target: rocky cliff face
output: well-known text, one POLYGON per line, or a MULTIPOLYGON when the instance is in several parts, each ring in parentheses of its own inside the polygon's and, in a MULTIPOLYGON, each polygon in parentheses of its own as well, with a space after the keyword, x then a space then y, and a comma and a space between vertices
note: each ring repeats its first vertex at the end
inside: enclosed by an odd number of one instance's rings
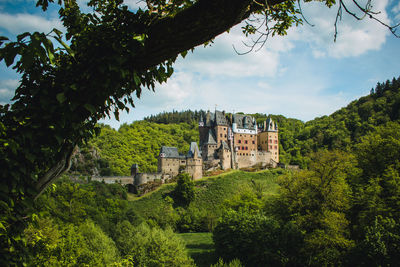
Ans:
POLYGON ((101 157, 99 151, 94 147, 90 145, 86 145, 77 149, 74 154, 71 161, 71 167, 69 173, 74 175, 95 176, 105 176, 112 175, 109 165, 108 161, 102 158, 101 157))

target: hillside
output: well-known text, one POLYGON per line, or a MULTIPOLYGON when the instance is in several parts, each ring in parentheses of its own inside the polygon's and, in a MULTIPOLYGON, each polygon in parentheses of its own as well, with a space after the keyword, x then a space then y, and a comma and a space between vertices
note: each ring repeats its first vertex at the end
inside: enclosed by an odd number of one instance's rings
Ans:
POLYGON ((272 195, 276 193, 278 188, 276 181, 277 177, 285 171, 279 170, 268 170, 254 173, 250 173, 241 171, 234 171, 214 177, 204 178, 195 182, 195 199, 190 205, 187 211, 182 214, 173 214, 171 203, 167 198, 171 193, 175 185, 171 184, 164 185, 158 190, 138 200, 134 201, 133 206, 137 214, 146 219, 152 219, 159 225, 176 225, 177 229, 184 232, 189 231, 202 232, 209 231, 215 226, 217 218, 221 216, 223 206, 225 200, 233 198, 243 192, 252 191, 252 180, 256 183, 260 183, 264 196, 272 195), (186 225, 185 219, 190 219, 191 225, 186 225))
MULTIPOLYGON (((86 146, 81 149, 83 152, 95 150, 98 158, 95 163, 99 162, 102 164, 96 168, 101 168, 100 172, 106 173, 109 175, 130 175, 130 168, 134 163, 139 164, 139 168, 141 172, 157 172, 157 159, 161 146, 170 146, 177 147, 180 153, 187 153, 191 141, 198 142, 197 124, 189 124, 185 123, 175 124, 161 124, 144 121, 138 121, 129 125, 124 124, 117 131, 106 125, 100 125, 101 131, 99 135, 91 140, 86 146)), ((72 166, 72 170, 80 169, 81 173, 85 170, 90 173, 93 173, 93 155, 85 158, 79 163, 80 167, 72 166)), ((82 157, 81 154, 76 157, 82 157)))
MULTIPOLYGON (((299 165, 304 168, 308 166, 310 161, 308 154, 323 149, 337 149, 349 151, 359 142, 360 138, 370 132, 376 127, 390 121, 400 121, 400 78, 377 84, 376 88, 372 89, 370 94, 352 102, 347 106, 328 116, 319 117, 305 123, 297 119, 287 118, 281 115, 265 114, 258 113, 249 115, 254 116, 259 123, 270 116, 279 124, 280 159, 281 163, 299 165)), ((176 146, 181 153, 186 153, 191 141, 198 141, 197 120, 204 111, 188 111, 180 111, 166 112, 150 116, 144 120, 122 125, 117 131, 105 125, 101 125, 101 134, 90 141, 87 147, 82 148, 84 154, 81 158, 86 155, 80 165, 75 164, 72 169, 84 174, 93 173, 120 175, 129 175, 130 166, 134 163, 138 163, 142 172, 154 172, 157 168, 157 157, 161 146, 176 146), (85 172, 85 169, 93 169, 97 170, 85 172), (97 153, 88 153, 94 149, 97 153)))
POLYGON ((291 163, 306 166, 309 158, 302 158, 311 152, 323 149, 338 149, 346 151, 350 151, 356 144, 360 142, 361 137, 369 133, 379 126, 391 121, 400 122, 400 77, 396 79, 394 77, 391 82, 388 80, 384 83, 378 83, 375 89, 371 89, 371 93, 352 102, 347 106, 339 110, 328 116, 320 117, 305 123, 299 132, 293 134, 293 138, 292 142, 286 150, 291 156, 291 163))

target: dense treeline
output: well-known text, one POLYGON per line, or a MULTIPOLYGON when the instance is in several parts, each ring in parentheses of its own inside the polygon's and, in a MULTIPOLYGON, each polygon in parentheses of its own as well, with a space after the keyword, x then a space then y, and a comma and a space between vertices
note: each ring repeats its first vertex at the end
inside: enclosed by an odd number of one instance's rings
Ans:
POLYGON ((174 110, 171 112, 163 112, 156 115, 152 115, 148 117, 145 117, 144 120, 147 121, 157 123, 169 124, 174 123, 185 123, 189 124, 198 123, 202 115, 205 118, 206 112, 202 110, 197 111, 197 110, 193 111, 189 110, 179 112, 174 110))

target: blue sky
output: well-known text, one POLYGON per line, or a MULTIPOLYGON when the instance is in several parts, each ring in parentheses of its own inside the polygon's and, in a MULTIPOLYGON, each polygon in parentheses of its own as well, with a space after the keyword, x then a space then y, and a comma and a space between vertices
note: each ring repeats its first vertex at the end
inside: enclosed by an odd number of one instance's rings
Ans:
MULTIPOLYGON (((155 92, 144 90, 141 98, 136 100, 135 107, 130 112, 121 114, 119 123, 114 119, 106 119, 102 121, 116 128, 122 123, 141 119, 146 116, 164 111, 195 109, 216 109, 237 112, 279 114, 307 121, 319 116, 328 115, 361 96, 368 94, 370 89, 380 82, 400 76, 400 39, 396 38, 384 27, 378 23, 369 19, 357 21, 345 14, 339 25, 337 42, 333 42, 336 9, 329 10, 319 3, 308 3, 303 5, 304 16, 315 26, 304 25, 290 30, 287 36, 270 38, 260 51, 238 56, 234 50, 233 46, 239 51, 247 50, 242 42, 250 42, 241 33, 240 25, 217 37, 209 47, 198 47, 184 59, 177 59, 174 74, 167 83, 156 86, 155 92)), ((0 0, 0 34, 12 38, 17 34, 26 31, 40 31, 47 32, 54 28, 63 29, 55 9, 51 8, 45 13, 34 7, 35 0, 0 0)), ((400 2, 396 0, 376 0, 372 2, 375 10, 381 11, 379 18, 390 25, 400 21, 400 2)), ((8 103, 18 83, 18 76, 2 64, 0 68, 0 103, 8 103)), ((135 0, 124 1, 132 10, 141 4, 135 0)), ((79 3, 84 7, 84 0, 79 3)))

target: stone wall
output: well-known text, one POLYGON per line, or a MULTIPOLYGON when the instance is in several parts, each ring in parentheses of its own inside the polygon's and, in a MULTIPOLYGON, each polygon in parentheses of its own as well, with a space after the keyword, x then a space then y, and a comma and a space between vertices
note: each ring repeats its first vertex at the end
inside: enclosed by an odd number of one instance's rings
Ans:
POLYGON ((231 165, 232 161, 231 160, 231 152, 229 150, 225 149, 220 149, 219 154, 220 161, 220 165, 222 170, 227 170, 232 168, 231 165))
POLYGON ((271 166, 272 162, 271 161, 271 155, 273 155, 269 152, 263 151, 250 151, 245 153, 239 152, 236 153, 236 157, 237 165, 238 168, 245 168, 260 164, 261 164, 262 167, 266 167, 271 166))
POLYGON ((92 182, 93 181, 97 181, 102 182, 104 181, 107 184, 119 183, 124 185, 129 184, 133 184, 134 180, 134 178, 130 176, 108 176, 106 177, 91 177, 92 182))
POLYGON ((188 158, 185 170, 185 172, 189 173, 194 180, 202 178, 202 168, 203 162, 201 158, 188 158))
POLYGON ((157 180, 159 180, 164 181, 165 179, 162 173, 139 173, 135 175, 133 184, 137 186, 140 185, 157 180))
POLYGON ((176 176, 179 172, 179 170, 180 166, 185 165, 186 165, 186 159, 172 158, 159 158, 158 161, 158 172, 165 174, 168 174, 172 176, 176 176))
POLYGON ((205 161, 216 158, 217 156, 216 151, 218 148, 217 144, 205 144, 207 145, 203 145, 202 150, 202 157, 203 161, 205 161))

